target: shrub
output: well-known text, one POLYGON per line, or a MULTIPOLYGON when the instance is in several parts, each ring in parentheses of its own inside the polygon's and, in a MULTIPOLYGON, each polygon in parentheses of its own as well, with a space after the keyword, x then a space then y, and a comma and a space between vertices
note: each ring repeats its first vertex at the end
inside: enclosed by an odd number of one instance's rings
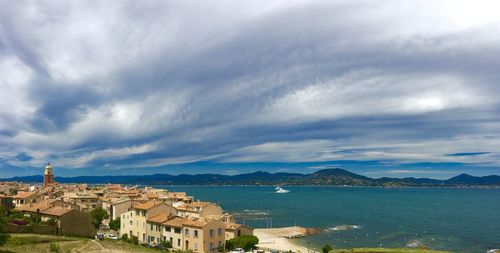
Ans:
POLYGON ((322 248, 322 252, 325 253, 329 253, 329 251, 333 250, 332 246, 331 246, 328 244, 324 245, 322 248))
POLYGON ((50 252, 58 252, 60 251, 60 247, 58 243, 52 242, 51 241, 49 248, 50 248, 50 252))
POLYGON ((172 244, 171 242, 167 240, 168 241, 162 241, 160 245, 161 248, 163 249, 172 248, 172 244))
POLYGON ((255 248, 255 247, 259 242, 258 238, 256 236, 250 235, 244 235, 242 236, 236 237, 227 241, 226 243, 226 247, 228 250, 232 250, 236 248, 242 248, 246 251, 249 251, 255 248))
POLYGON ((4 244, 8 240, 10 236, 6 233, 5 228, 7 224, 6 218, 5 215, 6 214, 5 210, 1 205, 0 208, 0 246, 4 244))
POLYGON ((124 241, 128 242, 129 240, 128 233, 127 235, 126 233, 122 235, 121 239, 124 241))
POLYGON ((137 236, 131 236, 130 241, 131 242, 135 244, 138 244, 139 241, 137 236))
POLYGON ((9 218, 14 219, 21 219, 25 218, 24 214, 20 212, 15 210, 11 210, 10 213, 9 218))

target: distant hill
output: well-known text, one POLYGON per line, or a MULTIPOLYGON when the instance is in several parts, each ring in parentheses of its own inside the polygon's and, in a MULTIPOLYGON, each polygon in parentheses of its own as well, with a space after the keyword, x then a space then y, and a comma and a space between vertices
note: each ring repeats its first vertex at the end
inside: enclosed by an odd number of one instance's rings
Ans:
MULTIPOLYGON (((333 168, 318 171, 310 174, 290 173, 272 173, 260 171, 249 173, 230 176, 218 174, 204 174, 190 175, 186 174, 176 175, 161 174, 147 175, 105 176, 56 177, 56 181, 63 183, 76 183, 105 184, 109 183, 155 185, 163 184, 166 185, 275 185, 279 184, 294 185, 332 185, 363 186, 374 186, 397 187, 403 186, 414 187, 445 187, 480 186, 500 186, 500 176, 491 176, 477 177, 466 174, 462 174, 446 180, 441 180, 425 178, 391 178, 385 177, 377 179, 371 178, 353 173, 339 168, 333 168)), ((43 182, 43 176, 28 176, 24 177, 17 177, 5 179, 0 179, 0 181, 13 181, 35 183, 39 183, 43 182)))

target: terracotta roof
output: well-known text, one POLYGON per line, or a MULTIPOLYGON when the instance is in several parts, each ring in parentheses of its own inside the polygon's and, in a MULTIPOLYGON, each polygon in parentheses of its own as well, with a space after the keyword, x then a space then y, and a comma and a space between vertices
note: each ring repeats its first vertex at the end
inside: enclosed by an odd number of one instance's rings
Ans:
POLYGON ((168 192, 167 194, 168 198, 187 198, 187 196, 186 192, 168 192))
POLYGON ((57 216, 61 216, 73 210, 71 208, 67 208, 56 206, 42 211, 40 213, 48 215, 57 216))
POLYGON ((225 223, 225 229, 228 230, 234 230, 242 226, 241 224, 231 223, 225 223))
POLYGON ((198 202, 194 202, 187 205, 190 205, 196 207, 204 207, 210 204, 213 204, 210 202, 196 201, 198 202))
POLYGON ((19 191, 21 192, 17 192, 19 193, 12 198, 18 199, 22 199, 30 197, 34 195, 36 195, 36 193, 35 192, 31 192, 19 191))
POLYGON ((42 211, 52 207, 52 203, 56 200, 50 199, 46 200, 42 200, 38 202, 34 203, 16 207, 15 210, 29 212, 33 212, 42 211))
POLYGON ((176 216, 176 217, 173 218, 165 222, 163 222, 163 225, 175 227, 189 226, 194 227, 204 227, 208 222, 203 218, 194 218, 192 219, 184 218, 176 216))
POLYGON ((166 221, 170 218, 170 215, 167 213, 161 213, 161 214, 154 216, 146 220, 149 222, 160 223, 162 223, 166 221))
POLYGON ((179 210, 181 210, 193 212, 199 212, 205 207, 213 203, 209 202, 192 202, 194 203, 187 204, 183 204, 176 207, 179 210))
POLYGON ((134 206, 133 208, 138 209, 144 210, 148 210, 156 206, 161 204, 161 202, 150 201, 140 204, 134 206))
POLYGON ((159 195, 155 193, 150 193, 146 194, 147 198, 150 199, 158 199, 159 197, 159 195))
POLYGON ((109 184, 105 186, 107 187, 106 188, 109 190, 118 190, 122 188, 120 184, 109 184))

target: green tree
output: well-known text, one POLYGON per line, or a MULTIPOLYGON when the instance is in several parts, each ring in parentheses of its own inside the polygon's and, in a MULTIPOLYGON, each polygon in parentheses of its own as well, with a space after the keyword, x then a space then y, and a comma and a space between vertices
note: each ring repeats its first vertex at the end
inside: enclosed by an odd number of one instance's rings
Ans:
POLYGON ((250 235, 244 235, 242 236, 236 237, 227 241, 226 243, 226 247, 228 250, 232 250, 236 248, 242 248, 246 251, 249 251, 255 248, 255 247, 259 242, 258 238, 256 236, 250 235))
POLYGON ((331 246, 328 244, 324 245, 322 248, 322 252, 324 253, 328 253, 332 250, 333 250, 332 246, 331 246))
POLYGON ((101 207, 95 208, 97 209, 92 210, 90 214, 92 219, 92 222, 96 228, 99 228, 102 223, 102 221, 109 218, 109 216, 107 212, 101 207))
POLYGON ((112 230, 117 231, 119 231, 121 226, 121 219, 119 216, 118 218, 113 220, 109 222, 109 226, 112 230))
POLYGON ((0 206, 0 246, 4 244, 9 238, 9 234, 6 233, 7 220, 6 216, 6 212, 3 206, 0 206))

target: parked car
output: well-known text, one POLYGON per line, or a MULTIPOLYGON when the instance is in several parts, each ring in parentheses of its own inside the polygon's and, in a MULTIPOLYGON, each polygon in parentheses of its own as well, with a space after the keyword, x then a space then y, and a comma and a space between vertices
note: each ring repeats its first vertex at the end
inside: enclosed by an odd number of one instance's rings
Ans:
POLYGON ((245 253, 244 249, 240 248, 236 248, 232 251, 230 252, 232 253, 245 253))
POLYGON ((117 235, 113 234, 107 234, 107 238, 109 239, 116 240, 118 239, 117 235))

